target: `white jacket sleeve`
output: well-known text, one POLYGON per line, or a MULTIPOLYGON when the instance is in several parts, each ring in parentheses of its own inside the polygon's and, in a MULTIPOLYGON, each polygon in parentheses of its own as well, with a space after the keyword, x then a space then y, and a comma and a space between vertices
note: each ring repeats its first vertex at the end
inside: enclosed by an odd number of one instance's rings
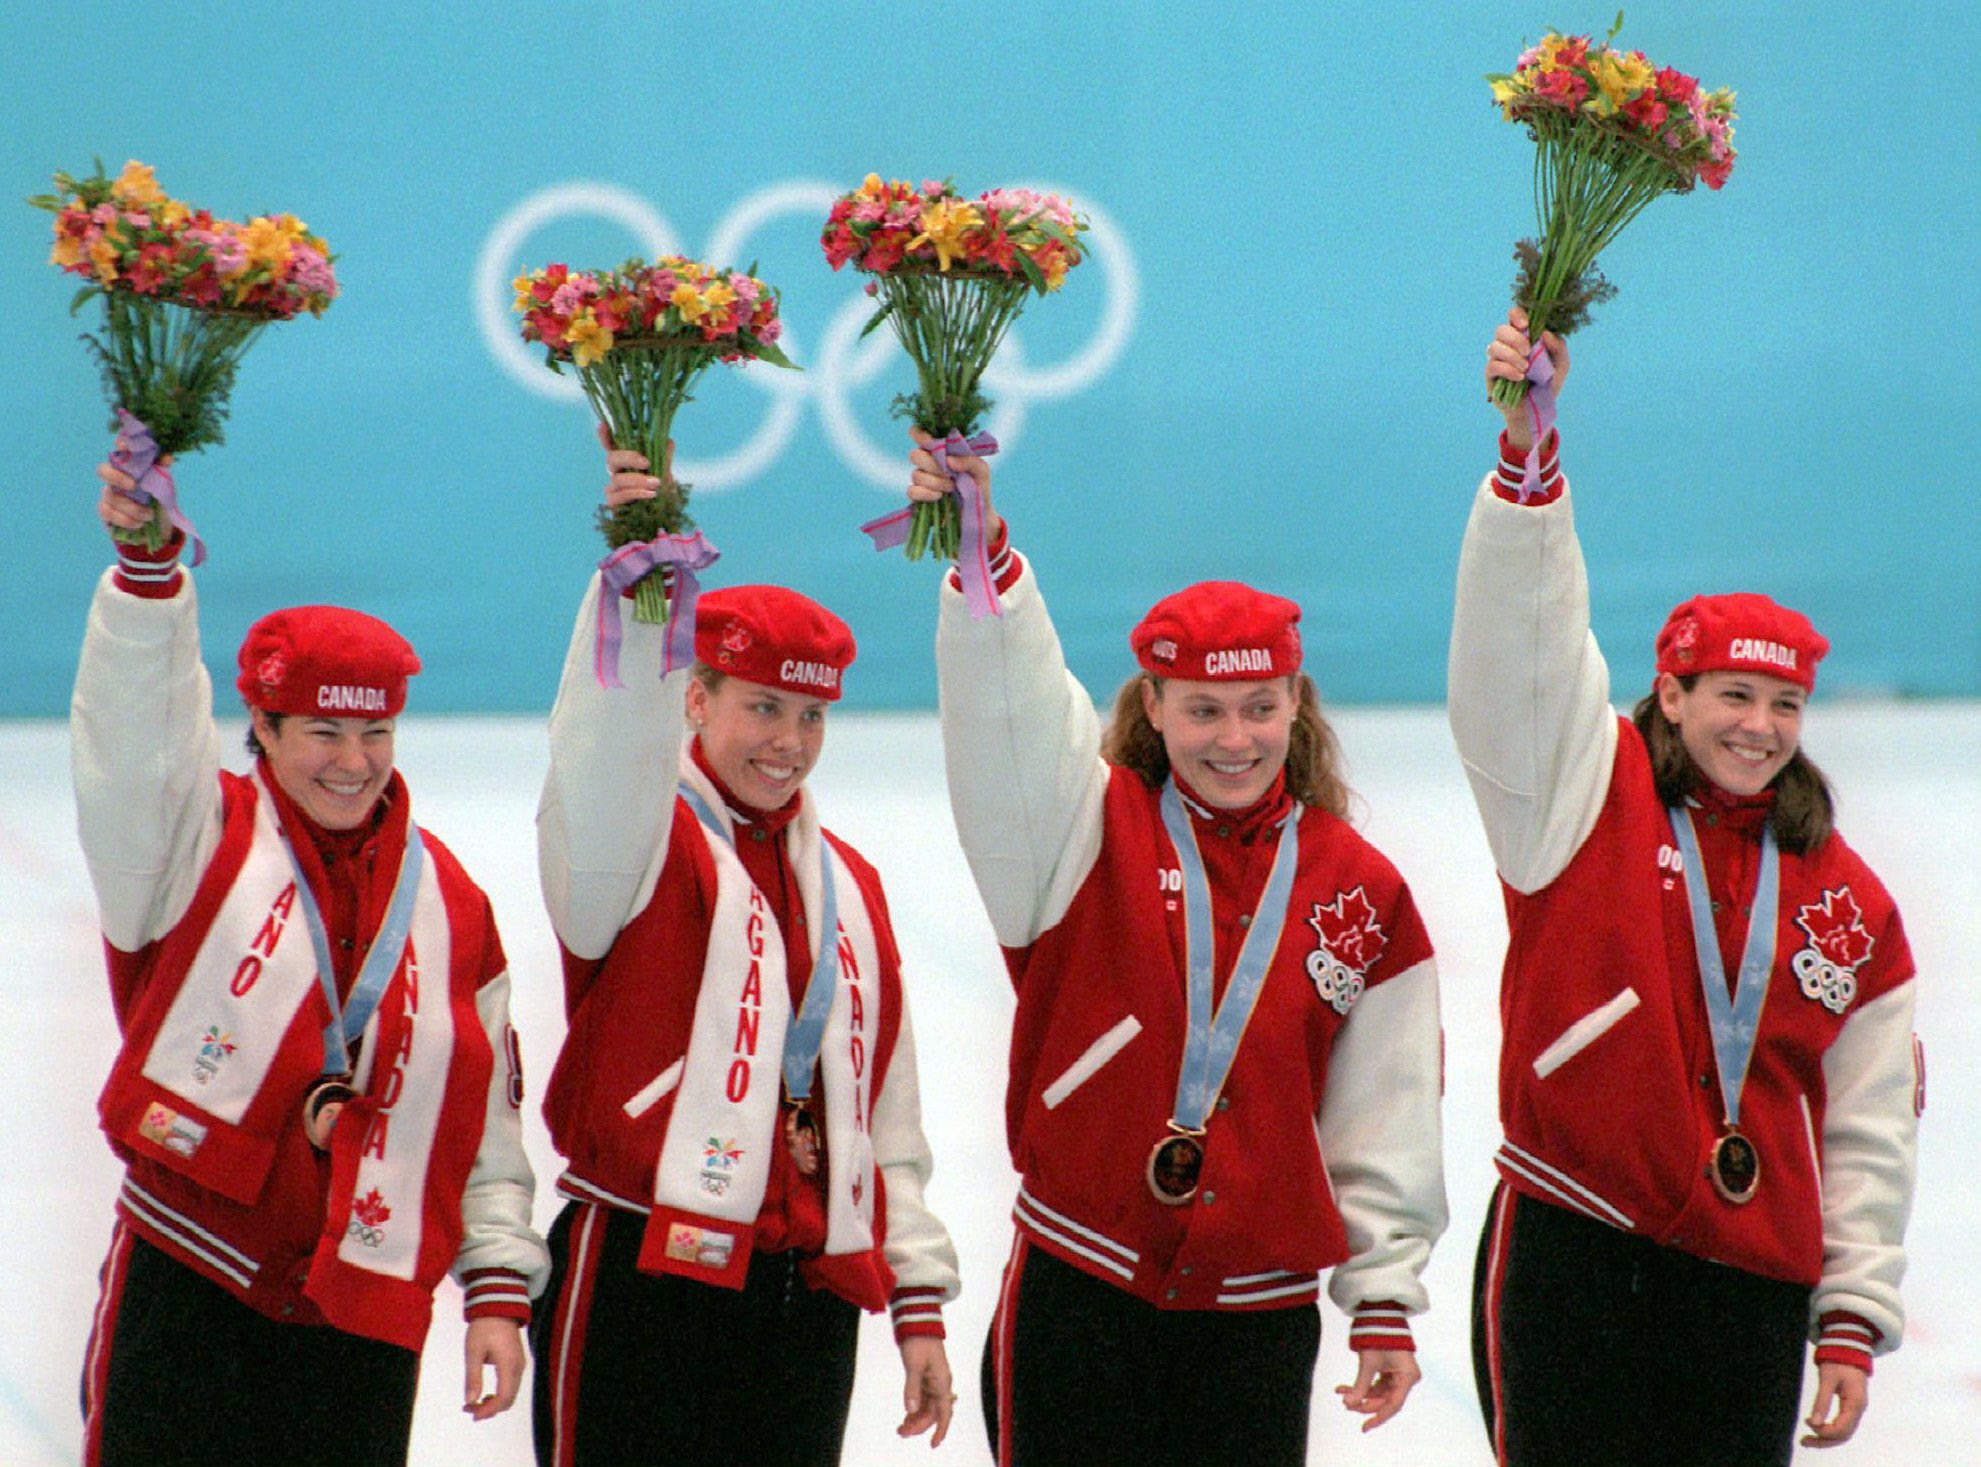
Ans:
POLYGON ((1898 1347, 1905 1322, 1899 1287, 1907 1264, 1903 1241, 1913 1194, 1917 1121, 1915 1106, 1914 983, 1910 980, 1855 1010, 1823 1058, 1827 1101, 1822 1132, 1823 1274, 1811 1302, 1812 1325, 1828 1312, 1843 1311, 1860 1316, 1881 1332, 1874 1353, 1886 1353, 1898 1347))
POLYGON ((1028 945, 1063 917, 1101 849, 1107 767, 1099 756, 1100 724, 1093 702, 1069 670, 1031 568, 1027 569, 1002 596, 1003 615, 972 620, 961 592, 943 578, 937 645, 940 717, 951 802, 958 834, 999 942, 1009 947, 1028 945))
POLYGON ((467 1289, 466 1307, 492 1303, 515 1287, 506 1280, 468 1281, 466 1275, 483 1269, 509 1270, 527 1279, 527 1298, 540 1295, 548 1278, 550 1265, 546 1246, 531 1224, 535 1177, 523 1148, 520 1109, 522 1075, 509 1017, 510 980, 506 971, 483 984, 476 997, 478 1015, 494 1052, 482 1139, 462 1197, 463 1236, 452 1273, 467 1289))
POLYGON ((1410 1315, 1424 1311, 1429 1300, 1420 1278, 1448 1219, 1442 1164, 1441 1116, 1442 1057, 1437 975, 1434 960, 1427 960, 1365 991, 1336 1035, 1317 1127, 1323 1155, 1352 1255, 1332 1272, 1328 1293, 1339 1308, 1351 1314, 1363 1303, 1394 1300, 1410 1315))
POLYGON ((660 677, 667 628, 634 621, 629 603, 622 606, 619 672, 624 688, 602 689, 593 670, 599 578, 594 573, 578 615, 549 724, 550 762, 537 817, 540 877, 552 927, 563 946, 582 959, 600 957, 653 892, 671 828, 685 721, 686 669, 660 677))
POLYGON ((182 570, 179 594, 159 600, 135 596, 116 587, 113 570, 105 570, 91 604, 71 709, 72 769, 77 801, 80 843, 96 890, 103 933, 115 947, 130 952, 166 934, 184 914, 220 835, 219 742, 212 714, 212 685, 200 657, 196 596, 190 572, 182 570))
POLYGON ((1461 553, 1449 663, 1448 716, 1499 872, 1517 892, 1537 892, 1560 874, 1592 829, 1608 794, 1617 734, 1606 666, 1590 630, 1588 587, 1568 490, 1550 505, 1513 505, 1493 493, 1490 477, 1478 490, 1461 553))
POLYGON ((897 1037, 883 1086, 873 1105, 872 1132, 876 1161, 886 1188, 887 1226, 883 1252, 900 1289, 939 1290, 943 1303, 956 1298, 960 1288, 957 1254, 947 1230, 926 1206, 924 1192, 933 1168, 932 1154, 922 1128, 917 1064, 910 1017, 904 991, 897 1037))

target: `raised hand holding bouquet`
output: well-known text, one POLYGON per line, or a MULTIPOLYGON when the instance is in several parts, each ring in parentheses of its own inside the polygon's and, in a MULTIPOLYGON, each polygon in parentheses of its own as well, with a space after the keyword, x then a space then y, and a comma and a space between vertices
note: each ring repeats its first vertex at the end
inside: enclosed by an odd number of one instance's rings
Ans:
MULTIPOLYGON (((1726 89, 1705 93, 1695 78, 1612 46, 1622 13, 1604 41, 1551 33, 1521 55, 1513 73, 1487 77, 1504 119, 1524 125, 1537 145, 1534 200, 1541 238, 1521 240, 1514 251, 1520 266, 1512 298, 1528 315, 1529 337, 1538 344, 1547 330, 1566 336, 1588 321, 1591 306, 1614 296, 1614 287, 1594 268, 1598 255, 1639 212, 1665 192, 1690 192, 1700 180, 1715 191, 1724 185, 1733 167, 1734 94, 1726 89)), ((1535 384, 1536 442, 1546 434, 1550 400, 1545 388, 1547 355, 1537 351, 1534 371, 1526 381, 1499 381, 1492 394, 1503 407, 1517 406, 1535 384)))
MULTIPOLYGON (((887 320, 916 367, 920 390, 897 401, 897 409, 941 443, 931 446, 940 461, 962 447, 980 456, 997 451, 993 438, 976 430, 992 404, 979 389, 982 375, 1029 294, 1054 292, 1085 255, 1079 237, 1089 226, 1063 198, 1026 190, 999 189, 966 201, 947 181, 885 182, 870 174, 860 188, 836 201, 822 233, 822 248, 835 271, 848 263, 873 277, 867 288, 880 304, 866 331, 887 320)), ((976 615, 995 613, 980 518, 959 505, 962 492, 862 526, 881 549, 904 543, 910 560, 931 549, 940 558, 960 560, 966 594, 976 615)))
POLYGON ((27 202, 55 214, 52 263, 89 281, 72 302, 72 314, 98 296, 105 306, 104 331, 82 337, 101 365, 106 394, 115 413, 119 444, 111 462, 139 482, 136 497, 157 507, 143 529, 113 531, 117 538, 158 550, 176 526, 191 542, 194 565, 204 558, 204 546, 179 508, 171 478, 160 460, 223 442, 222 426, 239 361, 267 324, 303 313, 320 316, 339 292, 328 248, 292 214, 258 216, 238 224, 166 196, 149 166, 130 160, 114 181, 101 168, 87 179, 56 172, 57 194, 37 196, 27 202))
POLYGON ((692 660, 694 573, 712 563, 718 552, 695 530, 685 508, 690 488, 673 478, 669 448, 673 419, 700 375, 715 363, 757 360, 796 369, 776 343, 782 331, 777 292, 749 273, 717 269, 680 256, 661 256, 650 264, 635 259, 611 271, 577 272, 555 263, 515 279, 515 309, 523 315, 522 337, 545 346, 552 371, 571 363, 592 407, 618 449, 641 452, 662 482, 655 497, 599 510, 598 523, 612 551, 599 566, 603 573, 598 674, 603 685, 617 686, 618 593, 634 586, 635 620, 656 624, 669 620, 669 584, 672 580, 675 616, 665 664, 670 668, 692 660), (673 567, 670 578, 652 574, 665 565, 673 567))

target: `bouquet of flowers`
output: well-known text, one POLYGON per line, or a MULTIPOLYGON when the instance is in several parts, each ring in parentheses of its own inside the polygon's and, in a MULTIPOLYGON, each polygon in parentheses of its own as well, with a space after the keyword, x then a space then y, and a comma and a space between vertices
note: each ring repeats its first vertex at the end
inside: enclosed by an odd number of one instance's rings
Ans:
MULTIPOLYGON (((1055 292, 1084 254, 1079 238, 1088 224, 1061 198, 1031 191, 999 189, 967 201, 946 181, 924 181, 919 188, 869 175, 861 187, 835 202, 822 233, 822 247, 834 271, 849 263, 872 277, 867 289, 880 304, 866 331, 887 320, 916 367, 920 391, 897 400, 896 409, 937 439, 972 435, 991 404, 979 389, 980 378, 1029 293, 1055 292)), ((917 504, 906 537, 906 554, 914 560, 931 548, 941 558, 959 554, 961 513, 952 496, 934 504, 917 504)))
MULTIPOLYGON (((1550 33, 1520 56, 1514 72, 1487 77, 1504 119, 1524 125, 1536 143, 1535 202, 1540 238, 1519 241, 1514 300, 1527 311, 1533 340, 1549 329, 1565 336, 1587 322, 1591 306, 1614 296, 1614 288, 1594 267, 1598 255, 1647 204, 1666 192, 1688 192, 1701 180, 1715 191, 1724 185, 1733 167, 1734 94, 1727 89, 1704 93, 1695 78, 1612 46, 1622 13, 1604 41, 1550 33)), ((1501 381, 1495 384, 1494 397, 1510 408, 1525 399, 1528 383, 1501 381)))
MULTIPOLYGON (((656 498, 599 511, 599 526, 611 548, 645 544, 693 527, 685 509, 690 487, 673 479, 666 451, 674 417, 698 377, 714 363, 756 360, 796 369, 776 343, 782 331, 777 292, 748 272, 724 271, 678 256, 662 256, 650 264, 634 259, 615 270, 575 273, 558 263, 518 277, 514 283, 523 339, 544 345, 551 370, 574 366, 587 398, 617 447, 642 452, 663 484, 656 498)), ((666 590, 661 577, 643 573, 635 592, 635 618, 651 624, 666 621, 666 590)))
POLYGON ((55 214, 52 263, 88 281, 72 301, 72 314, 96 296, 105 304, 104 332, 82 337, 102 368, 106 393, 121 425, 119 454, 139 465, 140 490, 159 502, 147 529, 123 537, 158 548, 169 533, 168 520, 186 526, 170 496, 170 476, 152 467, 156 459, 219 444, 238 362, 267 324, 306 312, 320 316, 339 292, 328 248, 293 215, 256 216, 242 225, 166 196, 149 166, 131 160, 113 181, 98 162, 95 174, 81 180, 59 171, 53 178, 59 192, 27 201, 55 214))

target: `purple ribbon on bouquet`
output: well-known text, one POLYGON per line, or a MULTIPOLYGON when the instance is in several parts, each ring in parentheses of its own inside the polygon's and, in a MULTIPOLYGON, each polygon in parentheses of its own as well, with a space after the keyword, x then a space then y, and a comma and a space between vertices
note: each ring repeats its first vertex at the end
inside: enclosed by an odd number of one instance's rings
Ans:
POLYGON ((693 661, 696 605, 700 587, 695 572, 709 567, 721 554, 699 530, 685 534, 664 534, 648 542, 634 542, 615 549, 598 564, 601 575, 595 646, 595 673, 602 688, 623 688, 617 671, 623 636, 619 604, 625 591, 665 566, 674 569, 668 596, 668 624, 663 654, 662 676, 693 661))
POLYGON ((1525 379, 1530 384, 1526 402, 1532 415, 1533 439, 1523 465, 1523 476, 1518 492, 1520 503, 1527 503, 1543 494, 1540 465, 1543 443, 1556 422, 1556 400, 1553 385, 1555 375, 1552 361, 1543 345, 1537 342, 1533 347, 1525 379))
MULTIPOLYGON (((957 495, 961 516, 957 569, 968 608, 975 619, 1002 614, 990 568, 988 552, 989 538, 984 497, 971 475, 949 468, 948 455, 963 451, 983 459, 998 453, 998 442, 989 432, 980 432, 966 439, 960 432, 952 431, 945 440, 932 440, 924 445, 934 458, 939 470, 948 475, 957 495)), ((910 507, 863 524, 860 529, 871 537, 878 552, 901 546, 908 536, 915 507, 910 507)))
POLYGON ((125 493, 143 504, 160 503, 164 508, 168 523, 182 533, 191 547, 190 565, 199 566, 205 559, 204 543, 178 503, 174 484, 169 472, 159 461, 161 456, 153 434, 147 425, 123 408, 118 408, 119 431, 115 446, 109 458, 109 465, 135 480, 135 487, 125 493))

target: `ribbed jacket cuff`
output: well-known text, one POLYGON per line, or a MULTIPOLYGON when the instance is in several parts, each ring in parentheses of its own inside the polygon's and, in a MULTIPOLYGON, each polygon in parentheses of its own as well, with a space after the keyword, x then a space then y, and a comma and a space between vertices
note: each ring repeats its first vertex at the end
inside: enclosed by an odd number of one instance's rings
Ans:
MULTIPOLYGON (((1526 454, 1512 446, 1503 431, 1499 441, 1499 460, 1493 475, 1493 490, 1504 500, 1521 503, 1520 492, 1525 472, 1526 454)), ((1559 461, 1560 443, 1558 431, 1552 429, 1542 441, 1539 462, 1541 484, 1540 493, 1526 502, 1532 504, 1552 502, 1561 495, 1563 484, 1559 461)))
POLYGON ((1881 1335, 1875 1327, 1861 1317, 1845 1311, 1837 1311, 1823 1314, 1819 1322, 1820 1327, 1815 1359, 1818 1364, 1833 1363, 1854 1366, 1869 1375, 1873 1369, 1873 1353, 1881 1335))
POLYGON ((938 1288, 903 1288, 897 1290, 890 1299, 889 1310, 897 1342, 913 1336, 946 1338, 942 1317, 943 1291, 938 1288))
POLYGON ((527 1326, 532 1314, 526 1278, 515 1271, 497 1268, 470 1271, 462 1280, 464 1292, 464 1318, 470 1321, 490 1317, 511 1319, 527 1326))
POLYGON ((1402 1305, 1394 1301, 1372 1301, 1358 1305, 1350 1328, 1349 1347, 1351 1351, 1374 1350, 1415 1351, 1415 1345, 1407 1314, 1402 1305))
POLYGON ((184 532, 174 529, 169 539, 157 550, 151 550, 142 545, 112 539, 118 562, 115 581, 120 590, 147 599, 169 599, 178 592, 180 581, 179 558, 185 542, 184 532))
MULTIPOLYGON (((1002 596, 1022 575, 1024 563, 1010 548, 1009 521, 1001 521, 998 532, 987 549, 990 571, 997 592, 1002 596)), ((951 588, 960 591, 962 585, 959 571, 953 566, 948 574, 951 588)))

